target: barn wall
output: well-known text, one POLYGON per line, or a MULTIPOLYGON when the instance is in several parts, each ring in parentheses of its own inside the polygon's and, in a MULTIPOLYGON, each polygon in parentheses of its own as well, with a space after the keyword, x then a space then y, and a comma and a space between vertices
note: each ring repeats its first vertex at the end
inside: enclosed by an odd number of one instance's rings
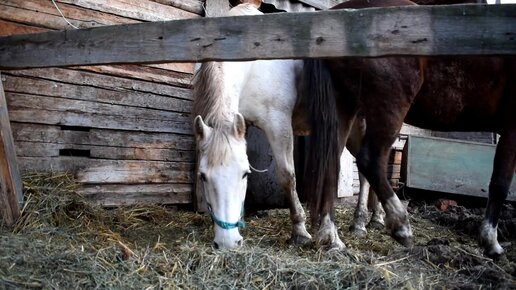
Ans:
MULTIPOLYGON (((192 199, 192 174, 195 144, 191 134, 190 120, 191 96, 190 83, 193 70, 193 64, 164 64, 160 65, 121 65, 39 69, 2 72, 11 123, 21 171, 71 171, 82 185, 80 191, 92 200, 105 205, 129 204, 139 202, 157 202, 169 204, 190 203, 192 199)), ((197 0, 175 1, 161 0, 113 0, 107 1, 85 0, 56 0, 57 5, 70 23, 80 28, 117 24, 201 17, 197 0)), ((0 35, 7 35, 55 30, 74 29, 64 19, 51 1, 31 0, 5 0, 0 3, 0 35)))

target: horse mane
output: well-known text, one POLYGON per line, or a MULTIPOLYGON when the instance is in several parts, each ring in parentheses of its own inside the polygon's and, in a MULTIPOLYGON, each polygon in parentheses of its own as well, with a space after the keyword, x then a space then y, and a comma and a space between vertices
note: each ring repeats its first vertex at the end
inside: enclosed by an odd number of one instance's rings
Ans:
MULTIPOLYGON (((232 138, 229 133, 233 128, 233 121, 235 112, 231 110, 231 99, 225 96, 223 62, 206 62, 201 65, 199 69, 195 74, 193 80, 193 95, 194 99, 193 103, 192 112, 193 117, 200 115, 208 126, 213 128, 212 133, 204 143, 200 149, 208 155, 208 165, 222 165, 228 160, 231 147, 230 138, 232 138)), ((228 16, 249 15, 258 15, 263 14, 253 4, 245 3, 233 7, 227 14, 228 16)))
MULTIPOLYGON (((230 100, 224 96, 223 62, 207 62, 202 64, 198 71, 195 74, 193 80, 193 95, 194 99, 192 111, 194 117, 199 115, 203 118, 205 123, 212 127, 217 127, 224 126, 224 124, 233 119, 234 112, 230 110, 230 100)), ((227 14, 228 16, 247 15, 256 15, 263 14, 253 4, 245 3, 233 7, 227 14)))

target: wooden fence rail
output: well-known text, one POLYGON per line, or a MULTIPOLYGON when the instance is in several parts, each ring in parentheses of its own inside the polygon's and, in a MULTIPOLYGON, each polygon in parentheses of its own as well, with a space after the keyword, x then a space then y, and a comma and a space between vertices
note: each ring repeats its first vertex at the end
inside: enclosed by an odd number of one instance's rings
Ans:
POLYGON ((193 19, 133 24, 4 37, 0 38, 0 69, 30 68, 58 66, 129 63, 192 62, 211 60, 241 60, 346 56, 369 57, 393 55, 516 55, 516 5, 455 5, 451 6, 416 6, 316 12, 272 14, 268 15, 193 19))

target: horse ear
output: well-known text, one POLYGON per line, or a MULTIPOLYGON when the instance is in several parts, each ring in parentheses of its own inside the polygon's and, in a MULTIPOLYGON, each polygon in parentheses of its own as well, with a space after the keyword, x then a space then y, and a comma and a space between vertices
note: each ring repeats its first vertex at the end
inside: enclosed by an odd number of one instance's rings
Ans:
POLYGON ((194 124, 193 128, 194 130, 194 134, 196 138, 197 142, 199 142, 206 138, 206 137, 209 133, 210 129, 203 121, 202 117, 199 115, 197 116, 196 116, 194 120, 194 124))
POLYGON ((244 117, 239 113, 236 113, 234 120, 235 137, 244 139, 245 137, 246 128, 245 121, 244 117))

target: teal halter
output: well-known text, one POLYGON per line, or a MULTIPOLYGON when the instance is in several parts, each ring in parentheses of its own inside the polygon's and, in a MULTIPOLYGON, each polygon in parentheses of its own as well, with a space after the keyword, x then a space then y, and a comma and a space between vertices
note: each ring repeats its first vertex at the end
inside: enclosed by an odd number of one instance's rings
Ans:
POLYGON ((223 221, 217 218, 213 212, 213 211, 210 205, 208 204, 207 206, 212 220, 215 224, 222 228, 227 230, 237 228, 244 228, 245 224, 243 220, 242 219, 244 209, 244 205, 242 205, 241 217, 240 218, 237 222, 233 223, 223 221))

